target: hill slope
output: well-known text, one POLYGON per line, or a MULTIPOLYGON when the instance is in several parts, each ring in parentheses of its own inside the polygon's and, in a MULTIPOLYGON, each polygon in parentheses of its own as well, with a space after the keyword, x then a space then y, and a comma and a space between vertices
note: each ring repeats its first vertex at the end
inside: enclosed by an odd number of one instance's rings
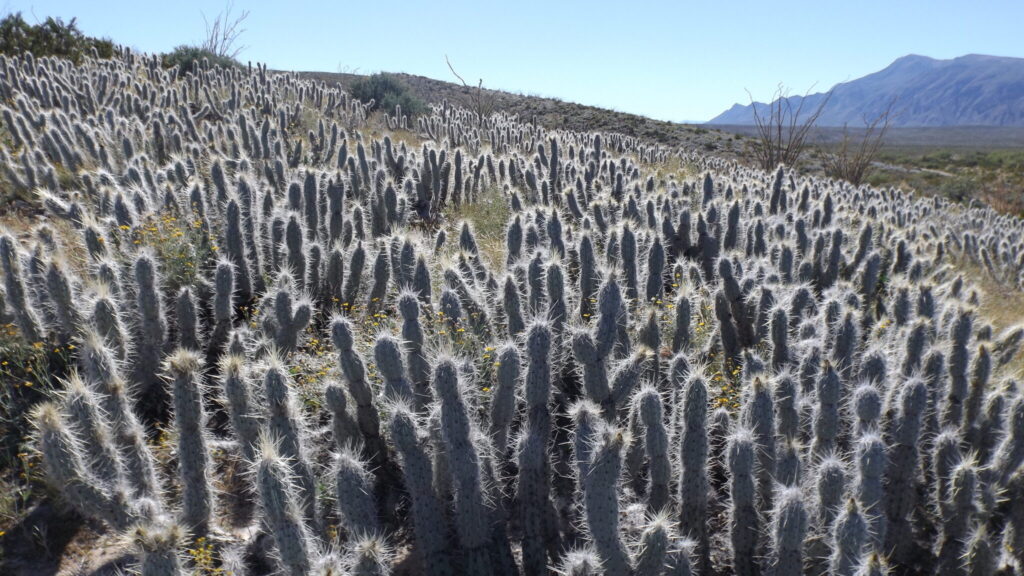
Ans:
MULTIPOLYGON (((657 120, 633 114, 549 98, 519 94, 484 88, 483 99, 490 109, 518 116, 522 122, 539 124, 547 128, 575 131, 607 131, 620 133, 669 146, 681 146, 715 153, 736 159, 741 151, 740 139, 735 135, 708 129, 704 127, 657 120)), ((475 109, 477 89, 427 77, 402 73, 390 73, 405 83, 417 97, 430 104, 448 101, 471 110, 475 109)), ((299 72, 300 76, 324 81, 329 84, 338 83, 347 88, 354 82, 365 76, 345 73, 299 72)))
MULTIPOLYGON (((896 114, 893 124, 897 126, 1024 126, 1024 59, 981 55, 969 55, 949 60, 939 60, 917 55, 910 55, 898 59, 881 71, 833 87, 832 95, 817 123, 822 126, 862 125, 865 119, 877 118, 894 99, 896 114)), ((737 104, 711 120, 707 124, 754 124, 753 106, 737 104)), ((825 97, 825 93, 808 95, 802 107, 805 112, 817 109, 825 97)), ((789 99, 794 109, 805 99, 801 96, 793 96, 789 99)), ((754 103, 759 113, 767 110, 767 103, 754 103)))

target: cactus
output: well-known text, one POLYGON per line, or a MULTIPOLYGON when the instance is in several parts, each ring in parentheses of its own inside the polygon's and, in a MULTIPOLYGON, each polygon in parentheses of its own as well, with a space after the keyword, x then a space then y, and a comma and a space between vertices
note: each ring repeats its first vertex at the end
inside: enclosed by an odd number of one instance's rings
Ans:
POLYGON ((4 295, 18 328, 27 341, 34 342, 41 340, 43 334, 38 315, 29 302, 22 274, 22 267, 20 263, 14 238, 7 234, 3 234, 0 238, 0 270, 3 270, 4 286, 4 295))
POLYGON ((403 320, 402 327, 402 337, 406 345, 406 363, 410 380, 412 384, 417 411, 423 412, 431 397, 429 389, 429 365, 424 347, 424 335, 420 320, 420 306, 415 293, 406 291, 400 294, 398 300, 398 307, 403 320))
POLYGON ((648 523, 640 537, 639 550, 636 555, 634 575, 639 576, 659 576, 664 573, 667 558, 672 538, 671 525, 664 516, 656 516, 648 523))
POLYGON ((750 392, 750 396, 745 404, 741 416, 744 426, 749 427, 753 433, 756 446, 757 462, 757 468, 758 498, 761 509, 770 510, 773 506, 772 502, 775 464, 775 435, 774 408, 772 399, 767 388, 759 377, 755 377, 750 392))
POLYGON ((232 429, 239 442, 243 459, 248 462, 253 462, 256 458, 260 431, 262 420, 257 411, 253 392, 244 363, 244 358, 237 355, 230 354, 223 357, 219 365, 227 411, 232 429))
POLYGON ((358 447, 362 445, 361 434, 358 425, 348 410, 348 399, 343 387, 336 383, 329 383, 325 389, 325 402, 332 415, 332 427, 335 446, 339 449, 345 449, 351 447, 358 447))
POLYGON ((821 455, 833 452, 837 448, 836 444, 839 432, 840 416, 840 392, 841 384, 839 375, 827 361, 818 382, 817 395, 817 404, 813 420, 814 438, 812 449, 815 453, 821 455))
POLYGON ((508 343, 500 348, 496 353, 498 367, 495 387, 493 391, 490 408, 490 434, 497 453, 503 458, 508 451, 509 441, 508 442, 509 429, 515 415, 517 389, 519 388, 520 372, 520 356, 514 344, 508 343))
POLYGON ((208 340, 206 358, 208 363, 214 363, 220 358, 228 341, 231 330, 234 311, 234 267, 228 259, 220 259, 217 263, 214 276, 214 292, 213 315, 214 326, 208 340))
POLYGON ((184 530, 176 524, 165 525, 158 523, 137 526, 132 533, 132 540, 138 553, 138 573, 142 576, 181 576, 186 574, 180 552, 181 545, 184 539, 184 530))
POLYGON ((272 340, 277 350, 280 354, 286 355, 294 351, 298 345, 299 337, 311 320, 314 312, 311 301, 295 298, 294 289, 295 280, 288 273, 282 273, 278 278, 273 292, 267 294, 264 298, 267 302, 263 324, 264 331, 272 340))
POLYGON ((72 372, 65 382, 65 390, 63 398, 63 407, 66 414, 69 426, 82 445, 87 457, 86 461, 89 469, 99 480, 107 485, 120 485, 123 481, 123 475, 117 451, 95 393, 88 388, 76 372, 72 372))
POLYGON ((941 503, 941 529, 936 545, 939 574, 964 574, 963 558, 967 551, 965 547, 969 534, 970 525, 977 508, 977 470, 972 460, 963 460, 952 472, 947 500, 941 503))
POLYGON ((145 440, 144 431, 133 411, 127 389, 116 368, 117 364, 113 355, 105 346, 100 336, 94 332, 87 332, 83 339, 80 360, 86 381, 99 392, 101 407, 109 419, 115 444, 124 457, 126 479, 133 495, 137 497, 156 498, 158 489, 154 462, 145 440))
POLYGON ((899 406, 892 435, 886 472, 886 512, 888 528, 886 532, 886 549, 891 551, 891 560, 897 564, 908 566, 915 550, 916 537, 911 515, 917 507, 917 477, 920 459, 918 447, 925 413, 927 409, 927 387, 921 379, 912 379, 905 383, 899 397, 899 406))
POLYGON ((116 530, 123 530, 136 520, 128 504, 127 495, 115 486, 105 486, 92 478, 81 458, 82 449, 57 408, 51 404, 43 404, 36 409, 33 420, 39 433, 39 449, 48 478, 61 492, 69 503, 85 516, 101 519, 116 530))
POLYGON ((376 506, 373 497, 372 481, 364 463, 356 452, 349 446, 345 446, 336 457, 334 465, 335 492, 344 527, 354 537, 363 538, 380 533, 380 524, 378 520, 376 506))
POLYGON ((883 510, 885 493, 884 482, 884 472, 887 466, 887 454, 882 438, 876 433, 868 433, 857 440, 854 458, 856 472, 853 489, 869 520, 871 544, 876 551, 882 550, 886 535, 887 519, 883 510))
POLYGON ((237 270, 237 277, 236 281, 238 298, 242 302, 250 302, 254 295, 254 287, 244 245, 240 209, 237 199, 231 198, 228 202, 226 209, 225 245, 227 257, 237 270))
POLYGON ((256 465, 256 482, 264 520, 273 538, 278 556, 285 573, 294 576, 310 574, 317 552, 317 546, 314 538, 304 520, 300 492, 293 482, 292 470, 287 458, 278 453, 273 441, 264 436, 260 444, 260 455, 256 465))
POLYGON ((612 576, 629 574, 631 570, 629 558, 622 541, 619 530, 619 515, 618 488, 622 464, 622 451, 629 444, 624 432, 612 426, 607 425, 595 431, 588 473, 582 480, 584 509, 587 526, 603 568, 604 573, 612 576))
POLYGON ((406 376, 402 358, 402 344, 396 337, 384 333, 378 336, 374 348, 374 357, 378 368, 384 381, 384 393, 386 398, 393 402, 398 401, 411 402, 413 398, 413 391, 411 385, 406 376))
POLYGON ((739 428, 730 436, 727 459, 730 478, 730 504, 729 527, 732 556, 732 570, 739 576, 752 576, 759 573, 758 554, 760 526, 756 507, 755 468, 755 441, 753 432, 746 428, 739 428))
MULTIPOLYGON (((390 574, 389 563, 392 553, 382 538, 375 536, 363 536, 350 545, 350 556, 346 562, 349 572, 354 576, 386 576, 390 574)), ((325 566, 326 570, 321 571, 325 576, 333 574, 336 566, 332 565, 325 566)))
POLYGON ((441 404, 441 430, 449 458, 455 505, 455 522, 464 569, 469 574, 491 574, 492 568, 488 551, 490 531, 487 525, 490 515, 484 503, 479 457, 473 443, 469 417, 459 390, 458 373, 454 360, 442 357, 437 363, 434 370, 434 387, 441 404))
POLYGON ((524 331, 525 327, 521 311, 521 303, 519 291, 514 280, 511 276, 507 276, 505 280, 503 291, 503 309, 506 320, 508 335, 511 338, 516 338, 524 331))
POLYGON ((548 406, 551 394, 551 370, 549 357, 551 338, 550 328, 545 322, 536 321, 527 328, 526 349, 528 361, 525 383, 526 403, 525 431, 520 439, 518 455, 519 473, 518 496, 523 533, 522 545, 523 555, 523 570, 528 576, 546 574, 547 534, 550 486, 549 458, 547 454, 547 447, 551 432, 551 416, 548 406))
POLYGON ((838 576, 853 576, 859 565, 869 537, 868 521, 863 515, 855 498, 850 498, 843 512, 837 517, 832 537, 832 555, 829 561, 829 572, 838 576))
POLYGON ((137 336, 134 347, 133 380, 137 386, 140 396, 148 400, 146 414, 152 416, 165 412, 168 401, 168 396, 159 379, 158 370, 161 363, 166 334, 166 325, 159 293, 159 282, 156 271, 156 262, 151 254, 144 252, 135 259, 134 272, 137 295, 136 300, 138 313, 137 336))
POLYGON ((454 575, 447 538, 448 529, 445 522, 441 503, 438 499, 432 485, 432 475, 430 461, 420 442, 414 414, 406 407, 399 405, 393 410, 389 427, 396 450, 399 455, 406 484, 412 504, 413 525, 416 541, 423 560, 425 574, 435 574, 441 576, 454 575))
POLYGON ((387 449, 381 436, 378 412, 373 402, 373 394, 366 378, 365 362, 354 348, 354 339, 352 327, 349 321, 342 317, 335 317, 330 325, 333 343, 339 355, 339 364, 348 386, 348 390, 356 404, 356 418, 364 444, 364 454, 375 467, 379 467, 387 458, 387 449))
POLYGON ((599 576, 604 573, 601 568, 601 561, 595 550, 589 549, 582 549, 572 550, 565 554, 564 558, 557 572, 566 576, 599 576))
POLYGON ((214 514, 214 506, 212 490, 209 481, 211 466, 205 433, 205 412, 202 405, 203 387, 199 371, 201 366, 200 358, 195 352, 180 348, 168 358, 167 365, 172 381, 172 393, 174 413, 174 423, 178 438, 179 472, 182 488, 182 522, 191 535, 198 537, 208 533, 214 514))
POLYGON ((776 497, 771 529, 772 542, 768 561, 774 568, 774 574, 781 576, 800 576, 803 572, 803 548, 807 522, 807 517, 800 488, 795 487, 781 488, 776 497))
POLYGON ((664 411, 662 400, 657 390, 647 387, 638 391, 632 400, 639 411, 641 427, 644 431, 644 448, 646 452, 648 465, 648 507, 652 512, 657 513, 667 509, 669 498, 671 467, 670 457, 668 451, 668 436, 663 419, 664 411))
POLYGON ((307 457, 303 437, 305 433, 299 410, 295 406, 295 402, 285 367, 278 358, 271 356, 263 380, 264 393, 268 410, 267 429, 277 444, 276 451, 287 460, 293 477, 294 488, 302 511, 305 524, 311 528, 315 528, 317 503, 316 496, 316 483, 311 465, 307 457))
POLYGON ((675 313, 673 334, 672 341, 672 348, 673 352, 679 352, 689 345, 692 337, 691 319, 692 313, 692 307, 689 295, 684 290, 680 290, 678 296, 675 301, 675 313))
POLYGON ((952 427, 959 427, 963 421, 964 405, 968 392, 968 342, 970 338, 973 325, 973 317, 967 310, 959 310, 950 331, 950 337, 952 344, 948 359, 949 382, 942 410, 942 425, 952 427))
POLYGON ((178 335, 178 347, 190 350, 199 350, 201 347, 199 340, 198 327, 198 320, 195 299, 191 291, 187 286, 180 290, 176 299, 176 312, 178 335))
POLYGON ((680 519, 680 532, 683 536, 694 539, 698 570, 702 573, 710 568, 709 532, 707 524, 701 519, 706 518, 708 510, 708 479, 707 462, 708 458, 707 399, 707 387, 701 378, 693 378, 686 386, 679 417, 680 461, 681 472, 679 485, 680 519))

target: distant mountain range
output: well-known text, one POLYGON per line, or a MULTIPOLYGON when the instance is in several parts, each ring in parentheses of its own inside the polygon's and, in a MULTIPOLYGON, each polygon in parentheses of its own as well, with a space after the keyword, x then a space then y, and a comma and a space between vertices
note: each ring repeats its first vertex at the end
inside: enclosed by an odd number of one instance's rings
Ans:
MULTIPOLYGON (((918 55, 909 55, 900 58, 881 71, 832 87, 832 94, 817 122, 819 126, 863 126, 866 119, 876 119, 895 98, 893 126, 1024 126, 1024 59, 981 55, 968 55, 949 60, 940 60, 918 55)), ((754 125, 753 106, 736 104, 711 120, 707 124, 728 125, 754 125)), ((808 95, 803 105, 803 114, 813 113, 826 96, 825 92, 808 95)), ((758 114, 769 115, 768 104, 756 103, 758 114)), ((789 100, 794 110, 804 98, 792 95, 789 100)))

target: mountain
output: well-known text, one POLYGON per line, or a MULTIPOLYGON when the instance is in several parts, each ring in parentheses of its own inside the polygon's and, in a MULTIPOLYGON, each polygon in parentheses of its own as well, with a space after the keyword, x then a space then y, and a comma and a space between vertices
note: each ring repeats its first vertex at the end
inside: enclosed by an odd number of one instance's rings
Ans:
MULTIPOLYGON (((1024 59, 981 55, 968 55, 948 60, 940 60, 918 55, 909 55, 898 59, 881 71, 833 87, 831 96, 818 120, 818 126, 863 126, 865 119, 874 119, 885 111, 890 102, 895 102, 892 126, 1024 126, 1024 59)), ((713 125, 754 125, 752 106, 737 104, 708 122, 713 125)), ((817 93, 806 96, 793 96, 788 99, 794 110, 803 100, 803 115, 809 114, 818 108, 827 94, 817 93)), ((766 104, 756 103, 758 113, 764 116, 770 114, 766 104)))

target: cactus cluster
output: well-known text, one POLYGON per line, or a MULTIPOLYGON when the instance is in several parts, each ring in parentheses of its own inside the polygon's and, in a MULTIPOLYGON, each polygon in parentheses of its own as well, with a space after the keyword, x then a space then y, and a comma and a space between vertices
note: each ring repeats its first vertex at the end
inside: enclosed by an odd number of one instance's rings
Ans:
POLYGON ((956 266, 970 260, 1007 287, 1024 288, 1024 225, 979 206, 953 211, 945 201, 806 177, 784 166, 772 174, 619 134, 548 130, 499 112, 485 119, 444 101, 412 124, 398 111, 387 126, 415 128, 375 139, 367 107, 333 85, 265 69, 164 70, 153 57, 127 52, 110 61, 0 58, 0 113, 19 148, 2 153, 7 184, 39 189, 46 210, 71 232, 0 233, 3 315, 25 341, 73 344, 73 368, 33 416, 45 475, 77 512, 133 539, 139 572, 174 576, 192 569, 184 550, 199 537, 217 540, 217 561, 238 573, 299 575, 417 573, 430 574, 742 574, 1020 573, 1024 568, 1024 394, 1009 372, 1024 330, 995 334, 979 312, 984 296, 956 266), (445 216, 483 198, 509 213, 504 229, 484 231, 445 216), (671 159, 696 167, 697 176, 651 169, 671 159), (75 188, 54 176, 56 168, 74 171, 75 188), (170 430, 173 447, 157 445, 155 430, 170 430), (163 225, 175 231, 169 238, 146 235, 163 225), (319 130, 301 133, 311 116, 319 130))

